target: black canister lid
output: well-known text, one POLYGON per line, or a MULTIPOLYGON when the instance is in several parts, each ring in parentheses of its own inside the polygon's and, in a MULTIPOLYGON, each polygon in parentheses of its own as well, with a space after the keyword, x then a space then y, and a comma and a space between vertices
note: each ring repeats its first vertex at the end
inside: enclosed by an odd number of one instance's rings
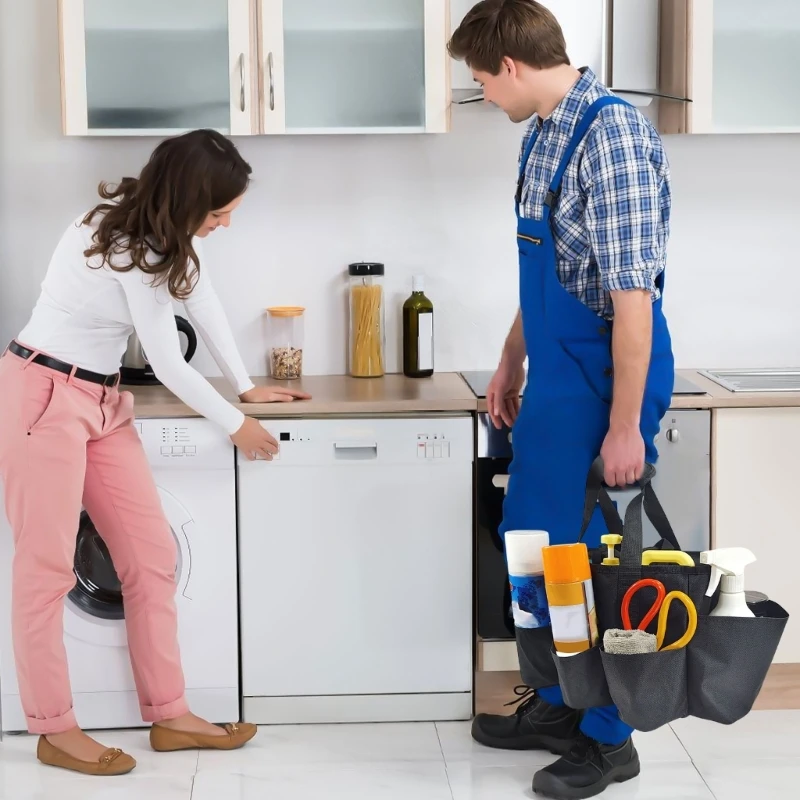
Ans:
POLYGON ((384 264, 377 262, 356 262, 349 265, 348 270, 350 276, 356 276, 360 277, 369 276, 384 276, 384 264))

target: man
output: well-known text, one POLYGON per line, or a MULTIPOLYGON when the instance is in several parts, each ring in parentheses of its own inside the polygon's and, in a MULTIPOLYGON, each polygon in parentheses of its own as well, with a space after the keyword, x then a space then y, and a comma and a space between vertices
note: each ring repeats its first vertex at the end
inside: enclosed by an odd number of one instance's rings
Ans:
MULTIPOLYGON (((671 203, 669 168, 659 134, 638 110, 614 97, 589 69, 571 67, 562 30, 550 11, 533 0, 483 0, 470 11, 448 44, 452 57, 466 61, 489 101, 502 108, 515 123, 530 119, 523 142, 517 198, 520 306, 486 397, 494 424, 514 425, 514 454, 504 511, 503 530, 547 530, 552 544, 575 542, 580 531, 587 474, 598 455, 602 456, 608 486, 632 485, 657 458, 654 440, 671 400, 674 372, 670 335, 660 306, 671 203), (518 403, 528 357, 525 399, 518 403)), ((615 707, 577 711, 565 707, 551 655, 551 628, 516 629, 522 678, 528 690, 512 716, 479 715, 473 722, 473 738, 488 746, 511 749, 547 749, 563 757, 534 776, 533 791, 557 798, 588 798, 639 774, 639 759, 631 739, 632 729, 621 721, 615 707)), ((590 548, 599 546, 603 519, 597 512, 584 539, 590 548)))

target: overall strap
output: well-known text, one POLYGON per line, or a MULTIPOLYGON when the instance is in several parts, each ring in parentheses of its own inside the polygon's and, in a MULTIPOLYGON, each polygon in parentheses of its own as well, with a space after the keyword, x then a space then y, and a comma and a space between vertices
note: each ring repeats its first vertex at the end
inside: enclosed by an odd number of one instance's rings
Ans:
POLYGON ((629 105, 625 100, 612 95, 600 97, 588 107, 579 121, 576 127, 559 166, 551 183, 545 199, 545 217, 548 217, 557 200, 560 193, 564 174, 575 152, 587 133, 589 128, 595 120, 602 109, 612 105, 629 105))

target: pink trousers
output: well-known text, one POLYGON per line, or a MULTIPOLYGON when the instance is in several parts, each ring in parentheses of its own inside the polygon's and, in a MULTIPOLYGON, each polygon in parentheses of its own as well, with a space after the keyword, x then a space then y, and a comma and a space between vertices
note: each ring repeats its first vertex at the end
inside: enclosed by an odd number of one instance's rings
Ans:
POLYGON ((175 599, 176 543, 167 522, 147 459, 133 423, 133 395, 72 377, 33 363, 8 352, 0 360, 0 478, 4 482, 6 511, 15 541, 12 587, 12 630, 20 696, 31 734, 61 733, 76 726, 63 635, 64 601, 76 582, 73 567, 80 514, 85 509, 107 546, 122 586, 129 651, 143 720, 151 723, 179 716, 188 711, 178 644, 175 599))

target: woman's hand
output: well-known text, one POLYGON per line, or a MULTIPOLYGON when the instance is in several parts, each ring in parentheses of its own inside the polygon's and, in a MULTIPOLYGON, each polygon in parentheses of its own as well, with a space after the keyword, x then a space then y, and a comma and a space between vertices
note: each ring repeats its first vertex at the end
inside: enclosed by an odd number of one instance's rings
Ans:
POLYGON ((230 437, 235 446, 251 461, 261 458, 270 462, 279 449, 278 443, 270 433, 254 418, 246 417, 244 422, 237 432, 230 437))
POLYGON ((291 402, 295 400, 307 400, 311 399, 311 395, 301 391, 278 387, 264 386, 259 386, 251 389, 239 396, 241 403, 260 403, 291 402))

